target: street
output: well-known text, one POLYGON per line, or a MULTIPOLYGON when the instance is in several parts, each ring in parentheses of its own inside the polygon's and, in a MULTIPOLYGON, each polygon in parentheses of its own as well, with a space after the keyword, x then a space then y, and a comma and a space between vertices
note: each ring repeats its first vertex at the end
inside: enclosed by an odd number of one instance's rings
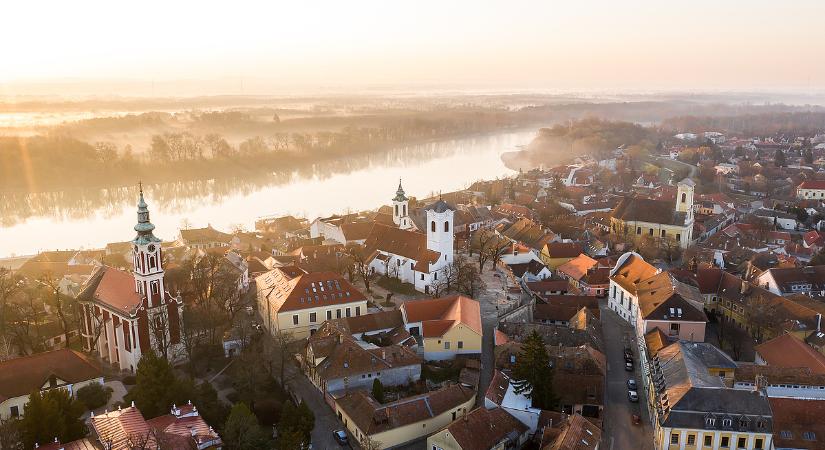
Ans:
POLYGON ((631 403, 628 398, 627 381, 631 376, 635 378, 640 389, 642 389, 641 371, 639 367, 638 354, 634 340, 632 327, 621 319, 616 313, 606 307, 606 301, 601 301, 601 318, 607 363, 606 392, 605 398, 602 448, 609 450, 637 449, 642 450, 653 448, 653 438, 644 393, 639 391, 639 403, 631 403), (633 349, 635 368, 633 372, 626 372, 623 352, 625 343, 629 343, 633 349), (631 415, 641 412, 641 425, 633 425, 631 415))

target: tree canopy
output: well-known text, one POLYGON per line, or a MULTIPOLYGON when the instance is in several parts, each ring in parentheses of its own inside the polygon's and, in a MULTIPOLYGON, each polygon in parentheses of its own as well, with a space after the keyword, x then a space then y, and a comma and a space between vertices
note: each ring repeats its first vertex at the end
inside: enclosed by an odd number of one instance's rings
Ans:
POLYGON ((533 407, 550 410, 555 406, 556 400, 553 391, 552 384, 553 370, 550 365, 550 359, 542 338, 535 329, 525 340, 517 357, 513 372, 513 384, 515 393, 522 394, 531 399, 533 407))
POLYGON ((52 389, 47 391, 35 391, 30 394, 29 400, 24 409, 24 414, 20 424, 22 437, 25 448, 33 448, 35 444, 45 444, 53 441, 55 437, 62 442, 67 442, 84 437, 87 433, 87 428, 81 418, 86 408, 78 401, 70 396, 66 389, 52 389))

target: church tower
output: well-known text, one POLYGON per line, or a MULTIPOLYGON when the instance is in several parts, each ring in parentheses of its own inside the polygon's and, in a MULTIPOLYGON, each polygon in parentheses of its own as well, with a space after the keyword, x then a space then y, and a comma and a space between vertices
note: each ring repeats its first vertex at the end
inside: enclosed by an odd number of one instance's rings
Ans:
POLYGON ((450 263, 453 261, 454 245, 454 215, 455 209, 442 199, 439 200, 425 208, 427 219, 427 248, 440 253, 441 257, 436 267, 440 267, 446 263, 450 263))
POLYGON ((406 196, 401 184, 401 180, 399 178, 399 184, 394 198, 393 199, 393 221, 400 229, 408 229, 412 227, 412 223, 408 213, 408 199, 406 196))
POLYGON ((687 213, 686 222, 693 219, 693 212, 694 192, 696 184, 691 178, 686 178, 679 182, 677 186, 676 211, 679 212, 683 212, 687 213))
POLYGON ((161 305, 165 294, 164 279, 164 274, 160 244, 161 240, 153 235, 154 226, 150 221, 148 207, 144 199, 143 192, 141 185, 137 216, 138 221, 134 228, 137 233, 136 237, 132 240, 133 248, 133 257, 135 285, 136 292, 147 299, 146 307, 151 308, 161 305))

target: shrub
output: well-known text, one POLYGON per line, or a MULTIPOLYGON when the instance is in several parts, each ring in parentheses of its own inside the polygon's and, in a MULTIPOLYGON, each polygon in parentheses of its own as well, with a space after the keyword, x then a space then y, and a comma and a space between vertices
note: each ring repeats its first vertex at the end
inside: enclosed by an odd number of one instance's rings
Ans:
POLYGON ((130 375, 123 377, 122 382, 125 385, 135 385, 136 383, 136 376, 134 375, 130 375))
POLYGON ((96 383, 92 383, 77 390, 76 395, 77 399, 89 410, 94 410, 107 404, 112 394, 112 388, 96 383))

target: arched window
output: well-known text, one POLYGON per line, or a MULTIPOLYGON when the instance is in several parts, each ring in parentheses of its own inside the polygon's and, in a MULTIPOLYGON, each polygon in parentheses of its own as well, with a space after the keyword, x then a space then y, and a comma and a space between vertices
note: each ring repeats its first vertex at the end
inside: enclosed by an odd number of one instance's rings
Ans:
POLYGON ((403 216, 407 216, 407 205, 404 205, 402 206, 403 210, 403 216))
POLYGON ((444 224, 444 230, 445 232, 449 232, 449 221, 445 221, 444 224))
POLYGON ((394 207, 395 215, 398 216, 399 214, 399 208, 397 204, 394 207))
POLYGON ((686 203, 686 193, 682 193, 681 197, 681 201, 682 203, 686 203))
POLYGON ((155 269, 157 265, 156 264, 156 257, 154 256, 150 256, 149 261, 150 270, 151 269, 155 269))
POLYGON ((436 225, 435 221, 431 221, 431 231, 434 232, 436 231, 436 225))

